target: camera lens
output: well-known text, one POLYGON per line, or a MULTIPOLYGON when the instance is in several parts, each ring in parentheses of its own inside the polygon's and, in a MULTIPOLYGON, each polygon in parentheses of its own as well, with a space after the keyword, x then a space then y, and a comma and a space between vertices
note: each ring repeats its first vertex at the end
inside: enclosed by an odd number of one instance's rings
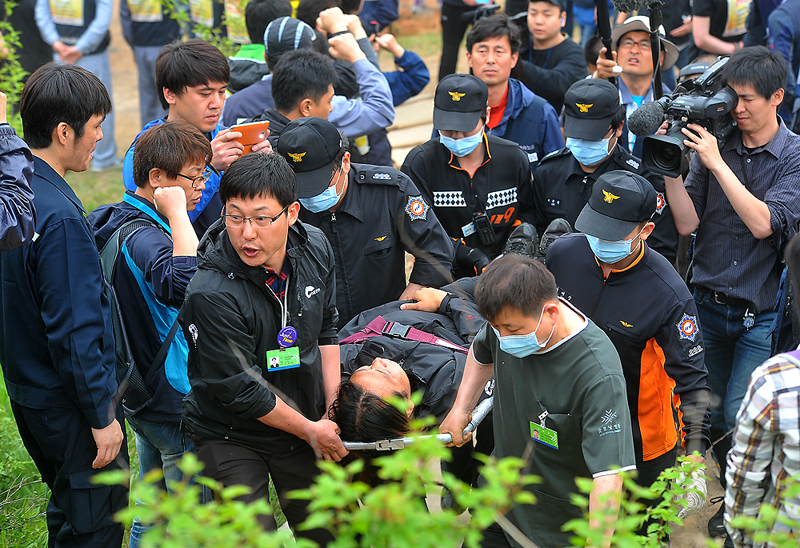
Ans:
POLYGON ((681 152, 678 145, 672 145, 661 143, 661 146, 653 148, 653 162, 661 169, 669 171, 673 171, 680 168, 680 158, 681 152))

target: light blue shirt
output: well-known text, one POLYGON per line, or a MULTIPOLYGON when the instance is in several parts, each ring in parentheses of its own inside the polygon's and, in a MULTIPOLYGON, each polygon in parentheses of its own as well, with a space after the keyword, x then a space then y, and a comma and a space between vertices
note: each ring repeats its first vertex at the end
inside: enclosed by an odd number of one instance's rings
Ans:
MULTIPOLYGON (((103 41, 110 25, 113 5, 113 0, 94 0, 96 5, 95 17, 90 23, 88 27, 75 44, 76 48, 84 54, 93 52, 103 41)), ((35 20, 44 41, 50 45, 62 39, 52 18, 49 0, 37 0, 35 10, 35 20)))

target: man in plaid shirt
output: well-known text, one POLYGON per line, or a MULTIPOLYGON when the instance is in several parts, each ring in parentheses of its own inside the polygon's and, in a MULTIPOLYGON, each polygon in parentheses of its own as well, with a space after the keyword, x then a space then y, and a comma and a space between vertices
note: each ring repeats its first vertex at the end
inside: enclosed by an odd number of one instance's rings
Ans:
MULTIPOLYGON (((773 532, 800 535, 800 495, 788 499, 785 492, 792 476, 800 482, 800 349, 770 358, 752 373, 746 395, 737 414, 732 448, 727 456, 725 507, 725 526, 735 547, 763 546, 754 542, 751 532, 733 528, 730 523, 732 517, 741 515, 758 516, 763 503, 778 509, 778 518, 772 528, 773 532), (784 521, 795 524, 793 528, 784 521)), ((786 254, 791 280, 795 288, 800 281, 800 237, 795 237, 788 244, 786 254)), ((800 305, 795 303, 796 311, 800 305)))

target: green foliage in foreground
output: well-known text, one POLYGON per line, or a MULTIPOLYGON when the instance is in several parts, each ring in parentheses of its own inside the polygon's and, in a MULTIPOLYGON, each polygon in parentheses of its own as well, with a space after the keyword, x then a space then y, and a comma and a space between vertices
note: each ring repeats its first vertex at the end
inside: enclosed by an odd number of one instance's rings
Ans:
POLYGON ((0 548, 10 547, 23 548, 46 545, 47 541, 44 513, 49 495, 49 490, 41 481, 38 471, 22 444, 11 410, 4 383, 0 373, 0 548))
MULTIPOLYGON (((525 462, 518 459, 488 460, 485 474, 491 479, 486 487, 471 490, 450 476, 445 476, 445 484, 451 487, 458 502, 474 508, 472 520, 459 519, 453 509, 431 514, 424 503, 425 486, 435 484, 434 472, 429 465, 431 459, 448 457, 448 451, 435 439, 421 439, 408 448, 377 460, 384 483, 372 489, 352 478, 362 470, 363 462, 355 461, 345 467, 334 463, 321 463, 322 473, 310 489, 293 495, 311 500, 311 515, 304 528, 324 527, 334 532, 336 539, 333 548, 378 546, 387 547, 441 548, 461 545, 475 547, 480 539, 479 531, 489 525, 498 513, 507 510, 513 503, 532 503, 534 497, 523 488, 535 479, 520 472, 525 462)), ((273 513, 267 500, 247 505, 234 499, 247 491, 245 487, 223 487, 209 478, 197 478, 215 492, 215 501, 205 505, 198 504, 201 486, 186 481, 172 485, 174 493, 169 495, 155 487, 162 475, 155 471, 146 477, 146 482, 134 486, 134 495, 146 504, 120 511, 118 518, 128 526, 136 515, 142 522, 156 524, 142 538, 142 547, 215 547, 224 546, 269 548, 280 546, 313 547, 314 543, 304 539, 293 540, 290 531, 264 532, 257 521, 257 515, 273 513)), ((187 478, 197 474, 201 467, 194 455, 186 455, 180 465, 187 478)), ((118 483, 127 481, 127 474, 115 472, 98 477, 99 481, 118 483)))

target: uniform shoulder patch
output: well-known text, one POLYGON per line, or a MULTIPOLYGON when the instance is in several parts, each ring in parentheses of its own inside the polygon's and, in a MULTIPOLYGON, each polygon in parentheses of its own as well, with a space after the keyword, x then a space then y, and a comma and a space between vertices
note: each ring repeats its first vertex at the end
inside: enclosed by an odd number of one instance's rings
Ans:
POLYGON ((400 175, 396 171, 389 168, 375 168, 370 166, 365 169, 358 169, 355 176, 358 183, 365 184, 374 184, 381 185, 398 186, 400 175))
POLYGON ((425 220, 427 219, 427 214, 430 208, 430 206, 426 203, 421 195, 416 196, 409 196, 405 209, 406 214, 408 215, 411 221, 418 220, 418 219, 425 220))
POLYGON ((656 191, 657 205, 655 213, 661 215, 663 211, 667 204, 665 194, 661 192, 656 191))
POLYGON ((553 151, 544 156, 541 161, 544 162, 544 161, 570 152, 568 148, 564 148, 562 149, 553 151))
POLYGON ((696 316, 684 314, 676 325, 678 331, 680 340, 688 340, 692 342, 696 340, 699 331, 696 316))

